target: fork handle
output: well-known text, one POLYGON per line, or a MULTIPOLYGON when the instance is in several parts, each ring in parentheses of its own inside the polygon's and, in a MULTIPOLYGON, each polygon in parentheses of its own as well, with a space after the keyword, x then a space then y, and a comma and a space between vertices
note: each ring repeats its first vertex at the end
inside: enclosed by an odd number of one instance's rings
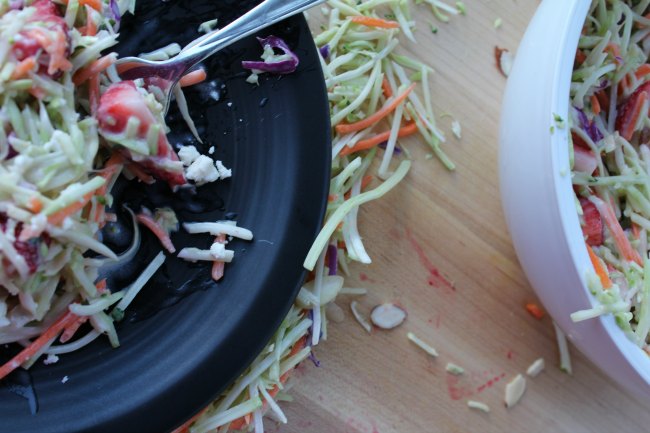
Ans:
POLYGON ((239 40, 269 26, 318 4, 322 3, 326 0, 266 0, 225 27, 209 33, 193 42, 182 50, 173 60, 178 66, 182 65, 185 70, 189 70, 198 63, 214 53, 239 40))

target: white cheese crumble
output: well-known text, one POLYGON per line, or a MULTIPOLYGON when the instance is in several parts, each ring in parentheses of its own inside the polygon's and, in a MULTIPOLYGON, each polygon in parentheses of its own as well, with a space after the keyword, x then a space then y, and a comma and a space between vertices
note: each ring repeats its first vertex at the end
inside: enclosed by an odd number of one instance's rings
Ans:
POLYGON ((185 167, 189 166, 196 160, 201 156, 195 146, 192 145, 188 146, 181 146, 178 152, 179 158, 185 167))
POLYGON ((65 384, 69 379, 69 378, 67 375, 63 377, 61 381, 62 384, 65 384))
POLYGON ((215 151, 215 147, 213 146, 211 146, 208 151, 209 154, 214 154, 215 151))
POLYGON ((232 177, 232 170, 227 168, 223 165, 222 161, 218 160, 215 163, 216 168, 219 174, 219 178, 223 180, 224 179, 232 177))
POLYGON ((187 169, 185 174, 188 179, 195 181, 197 185, 202 185, 206 183, 213 182, 219 178, 219 172, 213 163, 212 159, 205 155, 201 155, 195 159, 187 169))
POLYGON ((59 361, 59 357, 57 355, 53 354, 49 354, 43 362, 46 365, 50 365, 55 363, 59 361))

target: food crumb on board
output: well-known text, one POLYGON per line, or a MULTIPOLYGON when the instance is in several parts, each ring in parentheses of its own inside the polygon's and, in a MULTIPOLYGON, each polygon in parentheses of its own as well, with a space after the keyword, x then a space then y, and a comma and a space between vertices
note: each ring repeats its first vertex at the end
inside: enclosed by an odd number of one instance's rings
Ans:
POLYGON ((519 402, 523 395, 525 391, 526 387, 526 381, 524 377, 520 374, 518 374, 506 385, 504 398, 506 407, 510 408, 519 402))
POLYGON ((358 302, 353 300, 350 304, 350 308, 357 322, 369 333, 371 333, 372 329, 371 325, 368 322, 361 314, 358 310, 357 308, 358 302))
POLYGON ((554 322, 553 322, 555 330, 559 353, 560 359, 560 369, 570 375, 572 374, 572 367, 570 355, 567 341, 566 336, 559 326, 554 322))
POLYGON ((411 332, 407 332, 407 338, 417 346, 433 357, 438 357, 439 355, 435 348, 430 345, 426 343, 411 332))
POLYGON ((535 360, 528 368, 526 371, 526 374, 531 377, 535 377, 541 373, 544 369, 545 367, 545 363, 543 358, 538 358, 540 359, 535 360))
POLYGON ((501 28, 502 24, 502 19, 499 17, 498 17, 494 20, 493 25, 493 26, 496 30, 497 29, 501 28))
POLYGON ((446 371, 452 374, 457 375, 461 375, 466 371, 462 367, 458 365, 451 362, 448 362, 446 366, 446 371))
POLYGON ((488 405, 482 402, 477 401, 473 400, 468 400, 467 402, 467 406, 472 409, 476 409, 486 413, 490 413, 490 409, 488 405))
POLYGON ((508 49, 502 48, 495 46, 494 52, 497 68, 502 75, 507 78, 511 70, 513 62, 513 57, 508 49))

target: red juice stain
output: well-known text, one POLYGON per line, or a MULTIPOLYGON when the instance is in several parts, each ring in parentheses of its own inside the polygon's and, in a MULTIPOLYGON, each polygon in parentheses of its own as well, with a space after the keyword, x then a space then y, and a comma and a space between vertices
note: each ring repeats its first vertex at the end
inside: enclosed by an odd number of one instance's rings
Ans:
POLYGON ((360 272, 359 275, 359 280, 362 281, 367 281, 373 283, 375 282, 375 280, 370 278, 368 275, 363 272, 360 272))
POLYGON ((511 349, 507 351, 506 355, 507 359, 512 360, 515 358, 516 354, 517 353, 511 349))
POLYGON ((455 291, 456 290, 453 284, 443 276, 430 260, 417 240, 413 236, 411 232, 407 228, 406 234, 421 263, 429 273, 428 284, 439 288, 444 288, 451 291, 455 291))
POLYGON ((500 375, 492 377, 488 381, 481 385, 477 387, 476 392, 479 393, 491 387, 505 377, 505 373, 501 373, 500 375))
POLYGON ((452 400, 459 400, 472 395, 473 393, 469 385, 461 383, 461 377, 459 376, 448 374, 446 378, 448 393, 452 400))

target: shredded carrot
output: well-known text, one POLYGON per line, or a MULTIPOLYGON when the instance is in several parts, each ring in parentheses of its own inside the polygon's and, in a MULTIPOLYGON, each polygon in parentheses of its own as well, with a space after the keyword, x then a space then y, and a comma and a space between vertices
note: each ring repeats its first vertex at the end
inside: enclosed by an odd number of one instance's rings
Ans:
POLYGON ((582 64, 586 59, 586 55, 582 50, 578 49, 576 52, 575 58, 575 62, 578 66, 582 64))
POLYGON ((176 250, 167 231, 157 222, 149 215, 144 213, 140 213, 136 215, 136 220, 146 227, 157 237, 164 248, 171 253, 174 253, 176 250))
POLYGON ((591 99, 592 110, 595 115, 599 115, 601 111, 601 109, 599 101, 596 95, 592 95, 590 99, 591 99))
POLYGON ((369 27, 388 28, 399 28, 399 22, 373 17, 363 16, 353 16, 350 21, 357 24, 364 25, 369 27))
POLYGON ((95 36, 97 33, 97 25, 96 21, 92 18, 93 16, 92 9, 89 5, 85 5, 86 13, 86 24, 84 34, 87 36, 95 36))
POLYGON ((643 267, 643 262, 637 250, 632 247, 611 206, 596 196, 593 196, 592 199, 612 236, 619 251, 623 258, 628 261, 633 261, 643 267))
POLYGON ((382 80, 382 89, 383 93, 386 98, 389 98, 393 96, 393 91, 391 87, 389 82, 385 76, 382 80))
POLYGON ((11 79, 16 80, 21 79, 27 76, 29 72, 33 70, 36 66, 36 59, 34 56, 30 56, 19 62, 12 73, 11 79))
MULTIPOLYGON (((222 260, 214 260, 212 268, 212 276, 213 280, 218 281, 222 278, 224 274, 225 264, 222 260)), ((226 234, 220 234, 215 238, 215 242, 224 243, 226 242, 226 234)))
POLYGON ((601 90, 595 93, 598 99, 601 109, 606 111, 609 106, 609 97, 605 91, 601 90))
POLYGON ((206 80, 207 76, 206 71, 201 68, 194 71, 190 72, 186 74, 180 79, 178 84, 183 87, 191 86, 202 82, 206 80))
POLYGON ((89 101, 91 112, 91 114, 95 114, 99 106, 100 96, 100 74, 96 74, 88 79, 88 85, 89 101))
POLYGON ((202 415, 207 411, 210 406, 207 406, 201 410, 188 420, 182 425, 175 429, 172 433, 188 433, 189 431, 190 426, 202 415))
POLYGON ((79 316, 76 320, 70 323, 63 331, 59 340, 61 343, 65 343, 69 341, 76 333, 81 326, 86 322, 87 322, 90 316, 79 316))
POLYGON ((72 322, 77 320, 78 316, 69 311, 67 311, 56 321, 35 340, 31 344, 26 347, 9 361, 0 367, 0 380, 2 379, 28 360, 47 344, 56 338, 58 334, 72 322))
POLYGON ((640 79, 644 77, 649 74, 650 74, 650 64, 646 63, 637 68, 637 69, 634 74, 637 79, 640 79))
POLYGON ((632 233, 634 237, 634 238, 638 240, 640 236, 640 230, 641 230, 639 225, 635 223, 632 223, 631 226, 632 233))
POLYGON ((648 92, 642 91, 635 100, 631 115, 627 120, 622 126, 620 131, 619 131, 622 137, 629 141, 632 137, 634 133, 636 126, 641 115, 646 102, 648 99, 648 92))
MULTIPOLYGON (((378 134, 372 137, 358 141, 353 147, 344 146, 338 155, 344 156, 356 152, 369 149, 376 146, 381 143, 387 141, 390 136, 390 130, 378 134)), ((419 131, 415 122, 412 122, 399 129, 398 134, 399 138, 411 135, 419 131)))
POLYGON ((37 197, 31 197, 28 202, 28 210, 33 213, 38 213, 42 210, 43 206, 43 204, 41 200, 37 197))
POLYGON ((141 181, 146 184, 152 184, 156 181, 152 176, 145 172, 138 164, 134 163, 128 163, 127 166, 128 170, 141 181))
POLYGON ((604 289, 608 289, 612 287, 612 282, 606 269, 598 257, 593 250, 590 245, 586 244, 587 249, 590 259, 595 271, 599 278, 604 289))
POLYGON ((328 197, 328 202, 333 202, 337 200, 338 196, 337 194, 329 194, 328 197))
POLYGON ((397 106, 404 101, 413 90, 417 83, 413 83, 402 93, 396 97, 389 99, 383 107, 367 118, 351 124, 340 124, 336 126, 336 131, 340 134, 346 134, 364 129, 373 125, 395 110, 397 106))
POLYGON ((78 86, 95 75, 99 74, 105 70, 114 63, 116 62, 117 58, 117 53, 110 53, 94 61, 89 65, 78 70, 73 76, 72 80, 74 84, 78 86))
POLYGON ((525 307, 528 312, 534 317, 539 320, 541 320, 545 315, 544 311, 535 303, 527 303, 525 307))

